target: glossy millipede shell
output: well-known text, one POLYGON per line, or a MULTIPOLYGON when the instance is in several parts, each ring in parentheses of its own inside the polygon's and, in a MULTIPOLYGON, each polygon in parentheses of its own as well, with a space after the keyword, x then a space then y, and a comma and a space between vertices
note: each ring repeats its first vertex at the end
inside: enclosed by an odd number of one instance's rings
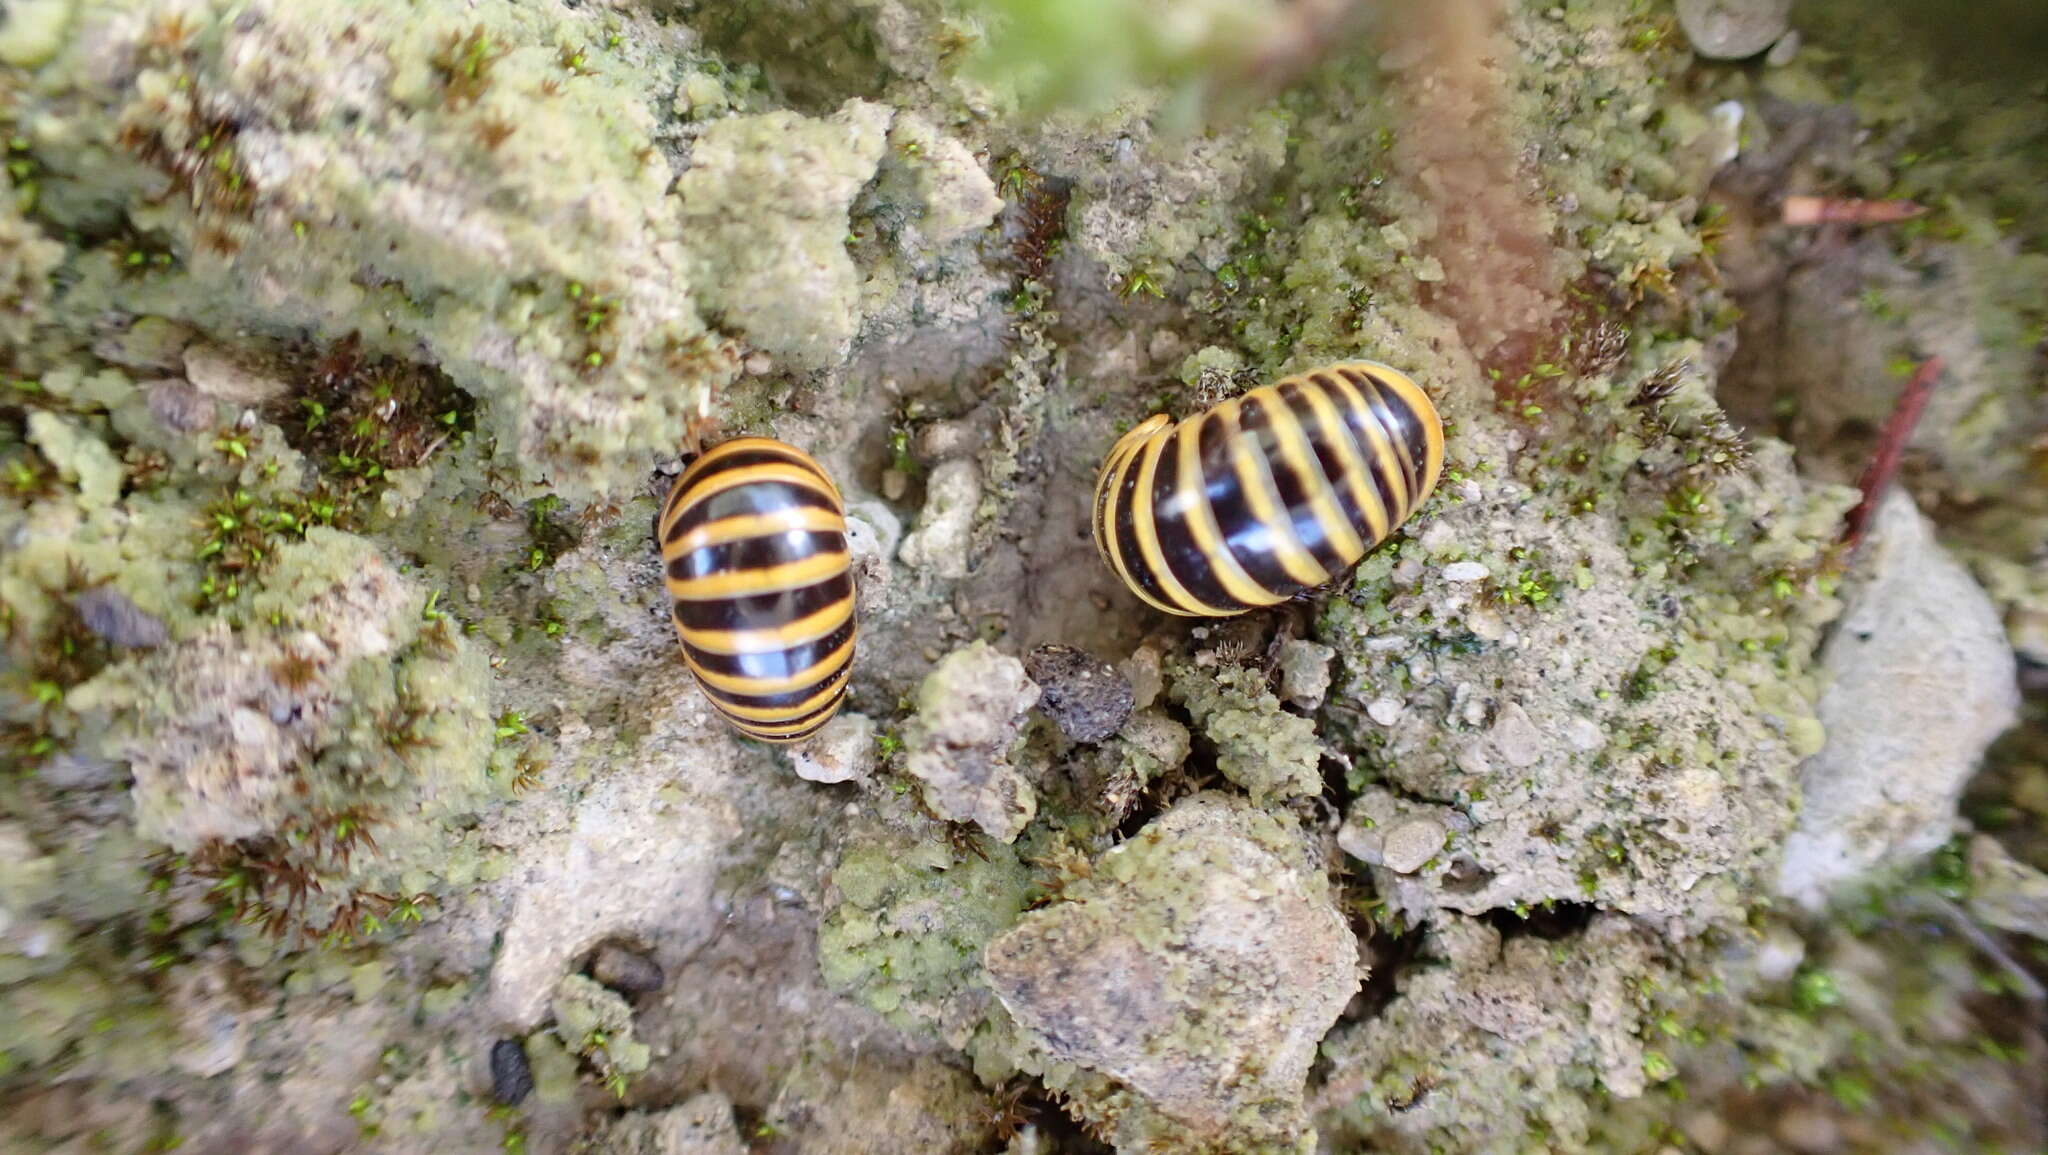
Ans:
POLYGON ((750 437, 720 443, 690 464, 672 486, 655 526, 675 623, 687 665, 716 710, 745 734, 769 742, 793 742, 817 732, 837 711, 846 693, 857 629, 843 499, 827 475, 811 456, 778 440, 750 437))
POLYGON ((1444 464, 1442 420, 1428 397, 1410 378, 1384 365, 1358 360, 1312 370, 1251 391, 1175 424, 1164 414, 1153 416, 1124 435, 1111 449, 1098 476, 1093 511, 1095 543, 1104 560, 1137 596, 1159 610, 1182 616, 1224 617, 1279 603, 1345 573, 1398 528, 1433 490, 1444 464))

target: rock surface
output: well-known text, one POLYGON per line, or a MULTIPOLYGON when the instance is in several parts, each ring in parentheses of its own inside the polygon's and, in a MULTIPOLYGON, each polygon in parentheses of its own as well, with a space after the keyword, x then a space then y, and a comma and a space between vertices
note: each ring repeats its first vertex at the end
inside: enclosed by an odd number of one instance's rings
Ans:
POLYGON ((612 1121, 599 1138, 599 1149, 614 1155, 742 1155, 746 1150, 734 1124, 732 1104, 716 1091, 706 1091, 668 1110, 629 1112, 612 1121))
POLYGON ((2015 721, 2018 702, 2014 657, 1996 611, 1972 577, 1934 541, 1931 528, 1905 495, 1894 493, 1880 510, 1861 565, 1863 576, 1820 659, 1831 681, 1818 706, 1827 745, 1800 767, 1804 801, 1797 827, 1786 843, 1778 890, 1809 906, 1818 906, 1834 889, 1880 868, 1908 864, 1949 838, 1960 793, 1990 742, 2015 721))
POLYGON ((1183 801, 1102 857, 1090 881, 1069 889, 1066 900, 1030 913, 986 950, 990 982, 1009 1011, 1053 1061, 1077 1064, 1122 1082, 1162 1115, 1218 1141, 1262 1142, 1302 1132, 1301 1091, 1319 1039, 1359 985, 1356 943, 1296 830, 1238 799, 1207 793, 1183 801))
POLYGON ((1290 639, 1281 645, 1277 662, 1280 679, 1280 695, 1290 704, 1302 710, 1313 711, 1322 705, 1331 684, 1331 666, 1335 652, 1332 647, 1303 639, 1290 639))
POLYGON ((581 799, 566 828, 523 849, 518 867, 527 880, 511 910, 490 980, 493 1009, 505 1022, 527 1028, 539 1023, 556 982, 576 959, 610 934, 656 935, 686 945, 709 937, 717 924, 711 898, 717 870, 717 831, 731 828, 736 814, 724 799, 670 793, 658 754, 652 764, 616 767, 581 799))
POLYGON ((967 575, 970 561, 969 540, 982 491, 978 469, 971 460, 954 460, 938 465, 929 478, 926 501, 915 528, 903 538, 899 556, 904 564, 940 578, 960 578, 967 575))
POLYGON ((921 783, 925 801, 937 815, 950 821, 974 823, 991 836, 1005 843, 1013 841, 1038 810, 1035 790, 1019 769, 1010 762, 1009 749, 1022 732, 1024 715, 1039 698, 1040 690, 1026 675, 1022 663, 978 641, 945 657, 919 687, 915 712, 903 727, 904 770, 921 783))

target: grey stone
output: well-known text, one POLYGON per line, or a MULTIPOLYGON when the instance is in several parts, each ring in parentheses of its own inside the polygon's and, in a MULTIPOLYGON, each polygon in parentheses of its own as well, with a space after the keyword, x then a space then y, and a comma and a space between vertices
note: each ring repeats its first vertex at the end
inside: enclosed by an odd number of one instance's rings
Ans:
POLYGON ((611 1122, 603 1133, 598 1149, 617 1155, 742 1155, 746 1148, 738 1136, 731 1103, 719 1092, 705 1091, 679 1106, 660 1111, 630 1112, 611 1122))
POLYGON ((809 740, 792 748, 789 753, 792 768, 798 776, 808 781, 829 784, 866 780, 872 776, 878 761, 874 721, 861 714, 843 711, 834 717, 809 740))
POLYGON ((1935 543, 1930 526, 1902 493, 1894 493, 1881 507, 1860 568, 1863 578, 1847 595, 1847 607, 1820 659, 1831 681, 1817 708, 1827 743, 1800 767, 1804 801, 1797 827, 1786 843, 1779 892, 1816 907, 1838 886, 1881 867, 1905 865, 1936 848, 1950 836, 1960 793, 1989 743, 2015 720, 2018 702, 2014 656, 1994 607, 1966 570, 1935 543))
POLYGON ((1792 0, 1677 0, 1678 20, 1696 54, 1707 59, 1726 60, 1746 59, 1764 51, 1788 32, 1792 0))
POLYGON ((1298 829, 1237 798, 1210 793, 1188 797, 1102 857, 1089 878, 1069 888, 1065 900, 1029 913, 985 951, 990 983, 1007 1009, 1052 1061, 1070 1062, 1115 1078, 1164 1116, 1229 1149, 1259 1149, 1269 1126, 1291 1136, 1306 1129, 1299 1102, 1317 1043, 1359 986, 1357 945, 1298 829))
POLYGON ((1280 696, 1299 709, 1312 711, 1320 707, 1327 695, 1331 681, 1331 665, 1335 652, 1332 647, 1303 639, 1290 639, 1281 645, 1277 662, 1280 678, 1280 696))
POLYGON ((150 413, 163 428, 179 433, 196 433, 210 428, 216 421, 216 404, 214 399, 183 379, 170 378, 152 382, 146 388, 146 402, 150 413))
POLYGON ((907 565, 942 578, 957 579, 969 573, 969 547, 974 518, 981 499, 981 483, 977 465, 972 460, 954 460, 939 465, 929 477, 925 504, 916 529, 904 538, 899 557, 907 565))
POLYGON ((1997 840, 1987 835, 1978 835, 1971 840, 1968 857, 1972 883, 1967 905, 1971 914, 1988 925, 2048 942, 2048 874, 2011 857, 1997 840))
POLYGON ((1409 874, 1421 869, 1443 849, 1446 832, 1442 826, 1428 818, 1414 818, 1400 822, 1386 831, 1382 839, 1380 855, 1382 865, 1398 873, 1409 874))

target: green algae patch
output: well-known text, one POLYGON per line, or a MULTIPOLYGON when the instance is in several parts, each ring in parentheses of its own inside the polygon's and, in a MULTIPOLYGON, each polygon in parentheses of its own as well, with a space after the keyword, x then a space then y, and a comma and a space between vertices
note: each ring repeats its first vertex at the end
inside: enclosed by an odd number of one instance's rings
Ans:
POLYGON ((702 308, 736 328, 758 347, 805 367, 834 364, 844 358, 858 327, 861 278, 846 247, 849 208, 881 162, 892 113, 886 106, 853 100, 830 119, 820 120, 785 111, 725 118, 710 125, 697 140, 690 169, 681 176, 677 189, 702 308))
POLYGON ((632 1010, 621 996, 585 976, 572 974, 561 979, 551 1004, 555 1018, 554 1033, 566 1049, 580 1056, 614 1093, 622 1097, 629 1080, 647 1069, 651 1056, 649 1046, 634 1039, 632 1010))
POLYGON ((1259 671, 1238 665, 1205 669, 1190 662, 1174 664, 1168 671, 1169 698, 1187 710, 1195 729, 1213 744, 1218 771, 1258 800, 1313 796, 1324 789, 1319 766, 1321 751, 1313 719, 1286 712, 1259 671))
POLYGON ((940 841, 905 846, 891 842, 849 850, 831 876, 840 900, 826 916, 819 931, 819 963, 826 981, 835 988, 852 992, 897 1026, 963 1039, 987 1011, 990 998, 979 959, 985 943, 1017 920, 1032 886, 1032 873, 1012 847, 981 840, 978 853, 957 857, 940 841))

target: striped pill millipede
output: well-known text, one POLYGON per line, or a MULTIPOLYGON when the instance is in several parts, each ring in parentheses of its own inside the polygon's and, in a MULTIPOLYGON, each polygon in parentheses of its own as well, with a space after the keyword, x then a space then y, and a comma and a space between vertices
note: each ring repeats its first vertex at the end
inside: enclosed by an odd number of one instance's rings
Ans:
POLYGON ((832 482, 810 455, 773 439, 746 437, 720 443, 690 464, 674 483, 655 525, 675 622, 686 663, 714 707, 740 731, 765 742, 793 742, 815 733, 837 712, 846 692, 857 628, 843 500, 832 482))
POLYGON ((1123 436, 1109 452, 1097 481, 1093 518, 1095 543, 1105 561, 1137 596, 1160 611, 1183 616, 1224 617, 1279 603, 1339 576, 1392 534, 1434 489, 1444 462, 1442 421, 1428 396, 1407 376, 1379 363, 1355 361, 1319 368, 1258 388, 1175 424, 1164 414, 1153 416, 1123 436))

